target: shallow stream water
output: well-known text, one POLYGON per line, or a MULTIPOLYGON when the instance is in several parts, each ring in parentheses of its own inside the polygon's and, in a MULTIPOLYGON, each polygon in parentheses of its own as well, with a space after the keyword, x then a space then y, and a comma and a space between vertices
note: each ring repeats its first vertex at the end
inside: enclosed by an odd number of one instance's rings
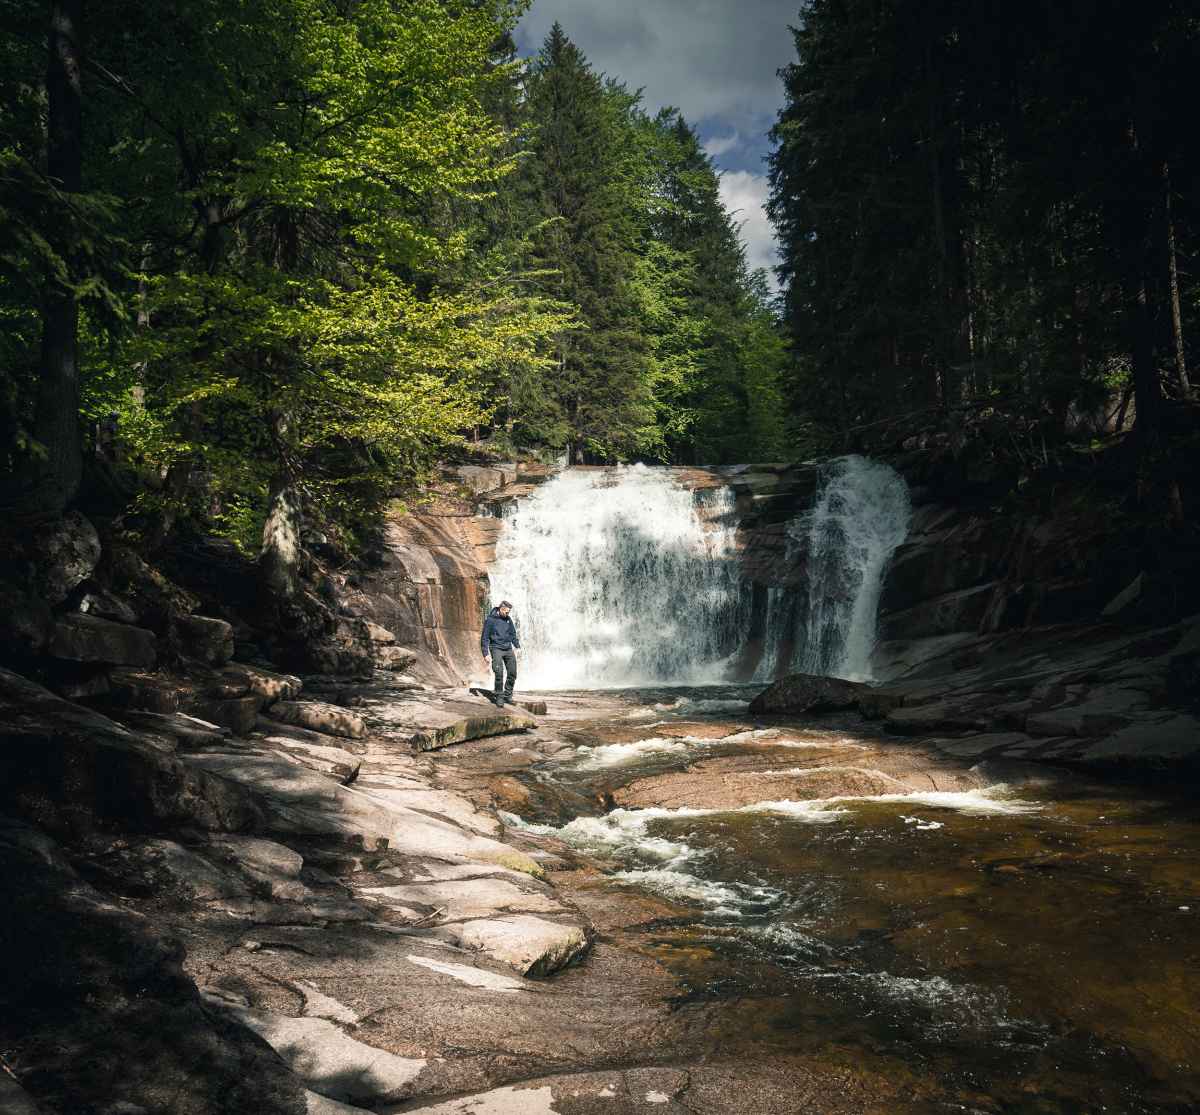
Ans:
POLYGON ((745 714, 745 693, 734 690, 629 691, 627 709, 615 718, 570 726, 576 750, 526 773, 531 805, 508 825, 534 836, 552 836, 604 868, 607 886, 653 896, 668 903, 673 914, 628 931, 623 943, 656 956, 684 988, 674 1006, 715 1057, 799 1054, 888 1076, 908 1098, 896 1111, 1179 1112, 1200 1110, 1200 809, 1183 793, 1101 784, 1064 771, 996 766, 976 771, 977 789, 754 802, 703 808, 612 808, 638 782, 701 769, 709 760, 767 756, 772 766, 829 771, 831 761, 861 769, 918 743, 883 738, 864 722, 765 724, 745 714))

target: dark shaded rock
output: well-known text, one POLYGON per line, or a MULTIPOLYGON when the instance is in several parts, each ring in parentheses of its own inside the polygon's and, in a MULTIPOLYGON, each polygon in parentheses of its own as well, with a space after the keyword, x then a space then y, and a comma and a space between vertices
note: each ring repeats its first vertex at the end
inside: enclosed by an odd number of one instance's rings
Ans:
POLYGON ((263 703, 260 697, 254 695, 225 699, 201 696, 191 699, 186 710, 193 715, 217 725, 227 728, 237 736, 246 736, 253 730, 260 710, 263 703))
POLYGON ((170 745, 139 735, 94 711, 61 699, 22 676, 0 668, 0 808, 57 828, 86 830, 96 825, 119 824, 126 830, 151 829, 167 824, 184 824, 211 830, 242 830, 259 822, 264 814, 248 790, 179 761, 170 745))
POLYGON ((883 688, 868 688, 859 693, 857 706, 861 714, 866 718, 871 720, 884 718, 894 709, 901 707, 905 701, 905 697, 902 692, 883 688))
POLYGON ((8 587, 0 587, 0 651, 6 660, 10 661, 38 655, 46 650, 54 634, 54 618, 50 607, 44 600, 8 587))
POLYGON ((94 589, 86 592, 79 600, 78 612, 126 624, 137 624, 138 615, 131 605, 116 595, 103 589, 94 589))
POLYGON ((0 919, 0 1049, 30 1096, 47 1111, 140 1111, 176 1115, 303 1115, 303 1090, 294 1076, 265 1045, 246 1030, 205 1005, 181 966, 182 947, 143 917, 104 897, 75 873, 53 843, 35 831, 0 822, 0 853, 6 868, 0 875, 0 900, 6 915, 0 919))
POLYGON ((886 640, 911 639, 979 630, 997 586, 993 582, 982 585, 952 592, 924 601, 912 608, 884 616, 880 621, 880 638, 886 640))
POLYGON ((107 669, 103 667, 93 668, 82 667, 74 670, 69 668, 55 672, 55 676, 49 681, 49 687, 60 696, 68 700, 76 701, 105 696, 110 692, 111 687, 107 669))
POLYGON ((157 660, 156 637, 152 631, 83 614, 73 614, 57 618, 47 653, 56 658, 78 662, 134 666, 154 666, 157 660))
POLYGON ((63 603, 74 590, 92 575, 101 557, 101 546, 99 536, 90 521, 77 511, 68 511, 62 518, 37 530, 21 548, 30 572, 29 583, 36 593, 52 605, 63 603))
POLYGON ((853 709, 857 706, 861 694, 869 689, 867 685, 835 678, 803 674, 792 674, 778 680, 751 701, 748 708, 751 713, 821 713, 853 709))
POLYGON ((1172 657, 1168 664, 1166 675, 1166 690, 1167 700, 1175 707, 1189 709, 1200 709, 1200 651, 1172 657))
POLYGON ((176 619, 176 627, 183 650, 190 657, 197 658, 211 665, 224 665, 234 656, 234 634, 232 626, 226 621, 205 616, 187 615, 176 619))
POLYGON ((159 571, 151 566, 127 545, 118 543, 110 545, 100 568, 113 590, 129 603, 136 615, 139 623, 160 635, 167 635, 174 619, 194 611, 199 606, 199 599, 195 595, 171 581, 159 571))

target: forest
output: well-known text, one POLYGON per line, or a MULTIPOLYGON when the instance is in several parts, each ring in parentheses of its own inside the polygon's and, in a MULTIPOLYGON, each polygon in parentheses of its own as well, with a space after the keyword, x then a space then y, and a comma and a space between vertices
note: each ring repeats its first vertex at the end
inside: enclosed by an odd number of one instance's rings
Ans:
POLYGON ((78 500, 129 512, 153 536, 189 521, 254 551, 263 537, 286 544, 302 511, 351 542, 439 461, 469 445, 578 463, 794 460, 936 428, 954 444, 983 441, 1027 467, 1135 429, 1140 483, 1158 493, 1168 520, 1186 514, 1171 446, 1196 434, 1191 383, 1200 283, 1194 269, 1198 160, 1188 114, 1199 99, 1198 16, 1183 0, 1043 5, 812 0, 795 15, 796 60, 782 72, 784 103, 772 135, 770 215, 780 237, 782 294, 751 268, 697 130, 674 108, 651 114, 624 79, 598 72, 558 24, 532 59, 518 58, 513 32, 525 1, 191 0, 146 18, 124 0, 3 1, 0 55, 0 440, 8 515, 50 516, 78 500))
POLYGON ((525 5, 383 0, 206 0, 168 7, 147 21, 136 4, 63 2, 41 5, 2 4, 0 231, 0 444, 12 483, 2 499, 9 513, 51 515, 79 498, 121 505, 158 532, 188 520, 256 549, 266 519, 284 531, 301 507, 350 538, 442 455, 482 436, 497 453, 539 452, 577 462, 730 460, 739 454, 776 459, 786 453, 779 381, 785 350, 763 276, 748 272, 734 217, 720 205, 717 174, 691 126, 673 109, 649 116, 632 90, 595 70, 558 26, 529 64, 517 60, 511 30, 525 5))
MULTIPOLYGON (((1173 435, 1195 438, 1196 413, 1191 404, 1200 283, 1196 268, 1200 158, 1190 117, 1200 98, 1200 12, 1182 0, 992 4, 811 0, 794 30, 797 60, 782 72, 786 100, 773 133, 770 212, 781 241, 785 328, 793 358, 785 379, 794 408, 818 413, 845 435, 944 414, 951 437, 990 436, 1017 457, 1046 462, 1065 445, 1082 445, 1136 428, 1143 464, 1159 464, 1173 435)), ((1156 469, 1175 517, 1182 516, 1177 474, 1156 469)))

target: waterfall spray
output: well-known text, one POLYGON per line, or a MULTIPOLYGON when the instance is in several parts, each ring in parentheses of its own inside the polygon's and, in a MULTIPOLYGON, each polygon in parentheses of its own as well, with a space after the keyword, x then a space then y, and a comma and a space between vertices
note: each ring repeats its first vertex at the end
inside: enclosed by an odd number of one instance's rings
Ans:
POLYGON ((848 456, 833 461, 808 521, 808 612, 803 649, 796 655, 801 672, 827 674, 853 680, 870 680, 870 659, 876 636, 877 612, 886 564, 906 536, 911 511, 905 480, 889 466, 858 456, 848 456))
POLYGON ((740 645, 746 625, 734 540, 733 493, 727 488, 696 493, 676 483, 669 469, 634 466, 609 470, 565 470, 509 510, 490 577, 493 598, 512 599, 523 648, 521 683, 534 688, 606 687, 645 684, 703 684, 724 681, 729 658, 740 645))

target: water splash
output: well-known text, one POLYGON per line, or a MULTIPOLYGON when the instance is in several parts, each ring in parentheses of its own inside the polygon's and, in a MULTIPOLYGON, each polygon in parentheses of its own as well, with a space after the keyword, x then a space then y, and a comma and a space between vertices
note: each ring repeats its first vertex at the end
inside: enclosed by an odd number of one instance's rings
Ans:
POLYGON ((833 460, 808 520, 808 607, 805 637, 796 659, 801 672, 835 676, 851 680, 871 680, 870 657, 875 644, 878 605, 887 563, 906 536, 911 512, 907 484, 891 466, 854 455, 833 460))
POLYGON ((694 492, 678 484, 669 469, 637 465, 617 469, 564 471, 510 509, 490 576, 492 597, 512 599, 523 647, 522 684, 534 688, 591 688, 662 684, 707 684, 722 681, 747 626, 734 544, 735 524, 731 488, 694 492))

